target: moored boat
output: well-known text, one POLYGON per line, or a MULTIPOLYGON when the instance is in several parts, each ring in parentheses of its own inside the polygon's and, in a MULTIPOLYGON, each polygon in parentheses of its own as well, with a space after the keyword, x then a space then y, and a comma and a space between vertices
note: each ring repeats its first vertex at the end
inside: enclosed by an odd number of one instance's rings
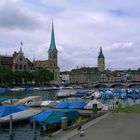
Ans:
POLYGON ((39 102, 37 101, 42 101, 42 97, 40 96, 30 96, 26 97, 22 99, 21 99, 16 103, 18 104, 22 104, 26 105, 32 103, 39 102))
POLYGON ((0 117, 0 123, 3 123, 1 124, 5 123, 9 123, 10 119, 10 115, 12 115, 12 121, 15 122, 22 121, 28 119, 33 116, 41 112, 41 110, 29 109, 25 110, 19 112, 16 112, 6 116, 2 117, 0 117))

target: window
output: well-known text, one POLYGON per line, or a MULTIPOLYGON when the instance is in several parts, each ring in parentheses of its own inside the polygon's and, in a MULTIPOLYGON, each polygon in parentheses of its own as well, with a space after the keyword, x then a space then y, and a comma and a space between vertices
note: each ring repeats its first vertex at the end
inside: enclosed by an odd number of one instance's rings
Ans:
POLYGON ((24 65, 24 70, 26 70, 26 65, 24 65))
POLYGON ((21 70, 22 69, 22 65, 19 65, 19 69, 21 70))

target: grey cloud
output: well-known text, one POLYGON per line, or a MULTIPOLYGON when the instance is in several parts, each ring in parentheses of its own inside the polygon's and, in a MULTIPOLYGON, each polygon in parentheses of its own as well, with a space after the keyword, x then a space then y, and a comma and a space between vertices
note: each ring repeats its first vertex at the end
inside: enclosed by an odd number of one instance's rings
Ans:
POLYGON ((41 26, 39 22, 34 15, 31 14, 31 12, 27 11, 28 10, 24 8, 19 4, 15 2, 6 1, 5 3, 4 1, 4 3, 0 5, 0 28, 13 29, 13 28, 26 29, 33 29, 37 28, 41 26))

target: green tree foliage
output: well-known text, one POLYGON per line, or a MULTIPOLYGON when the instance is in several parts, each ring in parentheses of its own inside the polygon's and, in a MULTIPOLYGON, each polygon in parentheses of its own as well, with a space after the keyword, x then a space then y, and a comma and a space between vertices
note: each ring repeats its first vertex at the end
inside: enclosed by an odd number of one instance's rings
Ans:
POLYGON ((38 83, 43 84, 44 84, 53 80, 53 73, 48 70, 42 69, 40 70, 39 70, 33 73, 34 80, 38 83))
POLYGON ((1 85, 5 85, 6 86, 10 84, 13 80, 14 79, 12 70, 8 67, 4 66, 0 66, 0 81, 1 85))
POLYGON ((53 80, 54 76, 53 78, 53 73, 51 71, 43 69, 32 72, 24 71, 18 71, 12 72, 12 71, 9 67, 1 66, 0 67, 0 84, 2 85, 9 86, 7 85, 12 85, 13 83, 18 84, 28 84, 30 82, 34 81, 36 83, 45 84, 53 80))

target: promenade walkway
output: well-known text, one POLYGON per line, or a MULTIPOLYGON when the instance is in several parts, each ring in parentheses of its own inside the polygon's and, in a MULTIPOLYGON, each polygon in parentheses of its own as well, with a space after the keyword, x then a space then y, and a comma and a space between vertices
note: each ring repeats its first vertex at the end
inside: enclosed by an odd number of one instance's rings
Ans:
MULTIPOLYGON (((85 130, 85 135, 82 137, 79 136, 80 132, 76 129, 69 131, 61 131, 52 138, 51 137, 50 140, 140 140, 140 114, 119 113, 118 113, 108 113, 87 123, 82 126, 85 130)), ((45 139, 45 140, 49 140, 49 139, 45 139)))

